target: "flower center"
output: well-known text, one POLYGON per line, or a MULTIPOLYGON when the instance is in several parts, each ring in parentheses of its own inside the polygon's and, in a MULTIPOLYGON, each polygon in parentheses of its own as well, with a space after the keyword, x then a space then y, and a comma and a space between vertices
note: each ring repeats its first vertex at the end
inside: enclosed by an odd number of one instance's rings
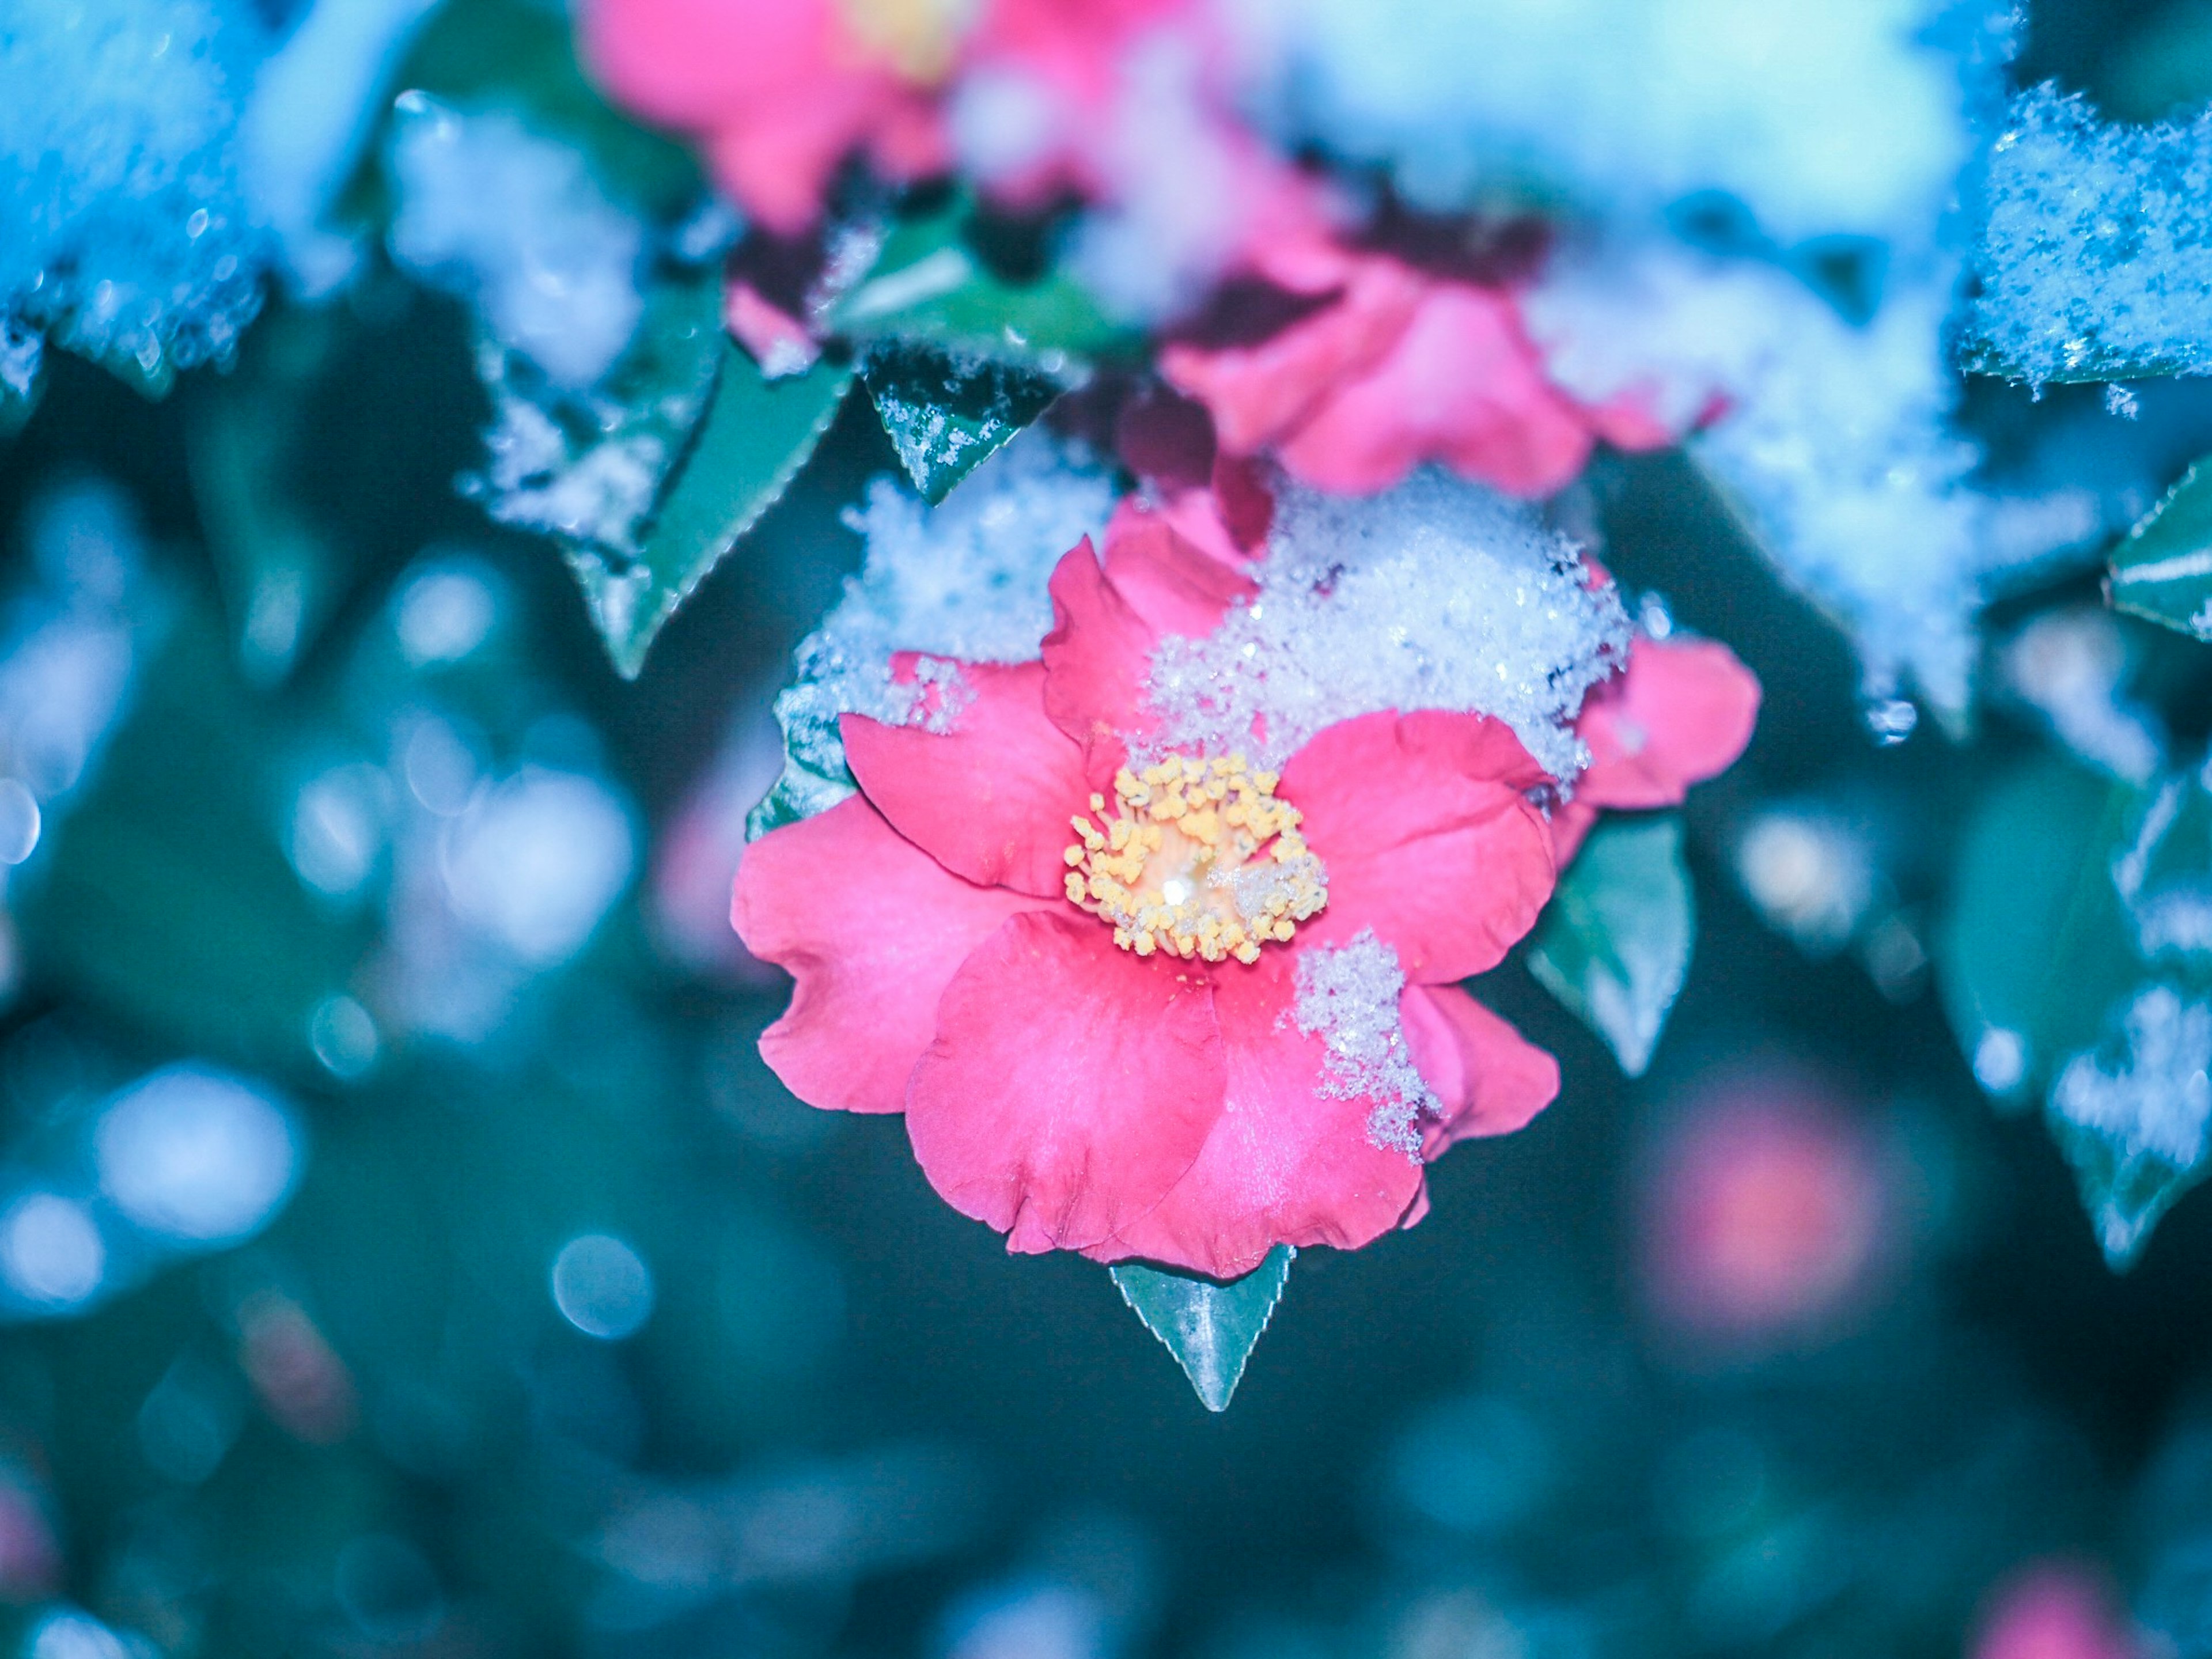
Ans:
POLYGON ((1066 895, 1078 907, 1112 924, 1115 944, 1144 957, 1161 951, 1188 959, 1256 961, 1263 943, 1291 940, 1297 924, 1319 912, 1327 903, 1326 871, 1297 832, 1301 812, 1276 796, 1277 775, 1249 769, 1241 754, 1221 757, 1174 756, 1136 773, 1125 767, 1115 775, 1113 808, 1100 793, 1090 797, 1091 815, 1072 819, 1079 842, 1066 848, 1066 895))
POLYGON ((951 70, 961 40, 980 9, 975 0, 840 0, 840 10, 854 34, 868 48, 888 59, 906 79, 927 85, 941 81, 951 70))

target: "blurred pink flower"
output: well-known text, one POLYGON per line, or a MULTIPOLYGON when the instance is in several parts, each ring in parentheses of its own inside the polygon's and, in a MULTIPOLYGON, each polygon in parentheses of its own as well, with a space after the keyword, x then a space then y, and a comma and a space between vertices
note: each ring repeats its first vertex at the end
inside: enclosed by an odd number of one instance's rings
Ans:
POLYGON ((1889 1261, 1890 1183, 1883 1154, 1864 1127, 1826 1103, 1813 1085, 1785 1072, 1734 1083, 1673 1126, 1652 1170, 1647 1199, 1644 1271, 1654 1310, 1677 1334, 1729 1342, 1765 1343, 1790 1334, 1829 1334, 1863 1300, 1889 1261))
POLYGON ((2074 1560, 2050 1559, 2031 1564, 2003 1581, 1991 1595, 1970 1651, 1972 1659, 2134 1659, 2144 1650, 2116 1610, 2108 1582, 2102 1572, 2074 1560))
POLYGON ((580 16, 582 57, 614 99, 647 119, 700 138, 720 183, 758 222, 779 235, 799 234, 814 225, 835 169, 850 155, 862 152, 889 178, 909 180, 944 168, 950 160, 935 91, 956 60, 965 6, 880 0, 584 0, 580 16))
POLYGON ((1251 272, 1298 314, 1255 338, 1170 341, 1160 352, 1164 376, 1212 411, 1224 450, 1238 456, 1271 450, 1293 477, 1340 494, 1385 489, 1428 460, 1519 495, 1547 495, 1577 476, 1599 437, 1631 450, 1663 446, 1674 435, 1629 401, 1595 408, 1577 404, 1551 383, 1524 330, 1511 289, 1428 274, 1388 252, 1352 251, 1284 212, 1278 234, 1254 251, 1251 272))
POLYGON ((932 1183, 957 1208, 1005 1232, 1013 1250, 1077 1249, 1102 1261, 1138 1257, 1225 1278, 1249 1270, 1276 1243, 1357 1248, 1425 1208, 1423 1164, 1460 1139, 1520 1128, 1557 1093, 1557 1065, 1455 984, 1493 965, 1532 923, 1553 885, 1550 836, 1526 794, 1547 779, 1502 722, 1449 713, 1371 714, 1323 729, 1274 776, 1226 756, 1181 756, 1132 771, 1125 737, 1158 734, 1142 690, 1148 655, 1164 633, 1203 633, 1252 588, 1233 543, 1201 551, 1156 513, 1118 516, 1100 559, 1085 541, 1062 559, 1051 582, 1056 622, 1037 663, 959 665, 957 692, 934 685, 933 730, 846 716, 842 733, 860 794, 819 817, 771 832, 749 849, 734 885, 732 920, 750 950, 797 976, 793 1006, 762 1038, 763 1056, 799 1097, 827 1109, 905 1112, 915 1152, 932 1183), (1361 942, 1370 931, 1402 970, 1401 1049, 1435 1102, 1401 1138, 1375 1132, 1391 1103, 1340 1085, 1322 1034, 1298 1023, 1300 968, 1315 951, 1361 942))

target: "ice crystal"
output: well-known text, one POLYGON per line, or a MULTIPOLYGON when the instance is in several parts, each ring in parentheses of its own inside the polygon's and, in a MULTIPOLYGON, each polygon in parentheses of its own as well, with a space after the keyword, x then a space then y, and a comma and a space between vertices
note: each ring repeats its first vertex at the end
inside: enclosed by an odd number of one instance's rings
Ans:
POLYGON ((959 694, 951 661, 1012 662, 1034 659, 1053 618, 1046 583, 1054 562, 1085 536, 1101 534, 1115 498, 1111 482, 1099 469, 1033 428, 978 467, 941 505, 928 508, 887 479, 877 481, 848 520, 867 544, 862 570, 848 580, 842 600, 797 651, 797 682, 777 699, 776 712, 799 772, 787 772, 785 785, 800 813, 819 811, 848 792, 837 716, 853 711, 903 723, 933 709, 941 719, 959 694), (925 656, 915 684, 893 683, 891 654, 903 650, 925 656))
POLYGON ((208 0, 76 0, 72 4, 14 4, 0 26, 0 330, 9 330, 18 359, 23 331, 46 332, 69 349, 153 378, 227 352, 257 311, 268 239, 252 223, 233 154, 242 95, 267 41, 253 6, 208 0))
POLYGON ((1402 1024, 1400 1000, 1407 982, 1395 952, 1368 927, 1341 946, 1310 948, 1298 952, 1296 1000, 1290 1016, 1303 1034, 1321 1036, 1327 1050, 1320 1092, 1325 1098, 1373 1101, 1367 1132, 1374 1145, 1418 1158, 1421 1149, 1420 1121, 1438 1112, 1439 1103, 1412 1061, 1402 1024))
POLYGON ((2081 100, 2045 85, 2021 94, 1991 153, 1987 185, 1987 218, 1975 260, 1980 289, 1972 327, 1993 365, 2033 382, 2087 378, 2110 372, 2201 373, 2212 368, 2212 111, 2187 124, 2127 126, 2100 121, 2081 100))
POLYGON ((2049 1099, 2052 1123, 2078 1174, 2105 1252, 2116 1266, 2124 1266, 2140 1249, 2156 1218, 2197 1176, 2206 1150, 2208 1119, 2212 1119, 2212 1006, 2187 1000, 2170 986, 2151 985, 2136 993, 2123 1014, 2122 1054, 2110 1066, 2094 1053, 2075 1054, 2058 1076, 2049 1099))
POLYGON ((1148 690, 1170 748, 1247 753, 1261 764, 1278 765, 1324 726, 1379 710, 1444 709, 1493 715, 1510 725, 1533 757, 1558 779, 1571 780, 1588 759, 1571 723, 1589 689, 1619 667, 1629 638, 1629 622, 1610 583, 1595 588, 1572 542, 1545 526, 1532 510, 1479 486, 1429 471, 1380 496, 1350 500, 1292 489, 1283 497, 1268 550, 1255 568, 1261 592, 1202 639, 1168 638, 1155 653, 1148 690))

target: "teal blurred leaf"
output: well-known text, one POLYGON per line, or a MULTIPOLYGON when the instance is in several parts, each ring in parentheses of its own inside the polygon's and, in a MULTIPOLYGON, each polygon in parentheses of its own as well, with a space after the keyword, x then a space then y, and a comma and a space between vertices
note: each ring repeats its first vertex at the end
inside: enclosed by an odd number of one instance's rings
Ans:
POLYGON ((1129 1306, 1175 1357, 1207 1409, 1217 1413, 1226 1410, 1253 1349, 1269 1322, 1285 1288, 1295 1251, 1279 1244, 1249 1274, 1226 1284, 1133 1261, 1113 1267, 1111 1275, 1129 1306))
POLYGON ((2045 1116, 2051 1134, 2074 1172, 2081 1202, 2108 1265, 2116 1272, 2126 1271, 2138 1259, 2154 1227, 2175 1202, 2205 1177, 2204 1163, 2178 1164, 2156 1149, 2076 1121, 2053 1109, 2045 1116))
POLYGON ((2212 470, 2201 459, 2144 518, 2136 524, 2111 556, 2109 592, 2112 605, 2120 611, 2156 622, 2201 641, 2212 641, 2212 470))
POLYGON ((1607 815, 1600 820, 1563 876, 1534 932, 1527 964, 1541 984, 1606 1042, 1628 1077, 1640 1076, 1647 1068, 1668 1013, 1686 981, 1695 939, 1694 897, 1682 855, 1683 831, 1679 814, 1655 816, 1607 815))
POLYGON ((357 550, 319 523, 298 486, 309 459, 301 452, 307 406, 333 356, 339 315, 334 309, 286 308, 265 318, 246 339, 240 366, 232 374, 200 382, 194 416, 185 427, 192 491, 234 628, 240 661, 250 680, 265 684, 284 678, 362 574, 357 550))
POLYGON ((881 422, 911 482, 927 501, 935 505, 974 469, 1029 425, 1060 394, 1061 384, 1049 376, 993 358, 963 356, 934 346, 887 344, 871 351, 864 370, 868 389, 881 422))
POLYGON ((828 428, 854 379, 853 369, 822 362, 804 374, 768 380, 746 353, 725 342, 710 402, 690 447, 663 495, 634 557, 600 545, 573 542, 566 550, 595 624, 623 678, 635 678, 653 640, 685 598, 784 492, 828 428))
POLYGON ((2093 1048, 2103 1031, 2106 1013, 2143 975, 2130 922, 2112 878, 2112 863, 2140 800, 2139 792, 2057 757, 2043 755, 1982 794, 1960 844, 1946 913, 1935 937, 1938 984, 1954 1029, 1978 1079, 1993 1095, 2008 1099, 2050 1076, 2068 1055, 2093 1048))
POLYGON ((367 913, 343 914, 307 892, 279 841, 288 802, 275 771, 303 737, 240 681, 211 611, 190 605, 150 668, 88 793, 52 832, 51 858, 29 890, 22 913, 27 957, 36 973, 121 1013, 184 1048, 252 1066, 319 1075, 309 1042, 313 1014, 325 999, 345 991, 374 927, 367 913))
POLYGON ((957 203, 940 211, 892 228, 869 275, 841 299, 828 316, 829 328, 862 342, 888 338, 927 343, 965 354, 988 356, 1057 378, 1079 377, 1085 361, 1129 349, 1136 337, 1107 316, 1087 290, 1056 265, 1034 282, 1014 282, 990 270, 967 234, 971 222, 967 204, 957 203))

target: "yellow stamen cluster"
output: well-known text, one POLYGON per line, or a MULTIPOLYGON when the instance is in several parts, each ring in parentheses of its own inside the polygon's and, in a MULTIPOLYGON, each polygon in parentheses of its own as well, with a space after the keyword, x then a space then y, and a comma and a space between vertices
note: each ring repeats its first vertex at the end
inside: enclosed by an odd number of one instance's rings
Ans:
POLYGON ((943 80, 954 66, 961 40, 979 13, 977 0, 841 0, 840 9, 853 33, 866 47, 890 60, 902 76, 919 83, 933 84, 943 80))
POLYGON ((1115 943, 1144 957, 1160 951, 1188 959, 1255 961, 1264 943, 1292 939, 1297 924, 1320 911, 1327 902, 1326 874, 1298 832, 1300 811, 1275 796, 1276 774, 1250 769, 1241 755, 1212 758, 1172 756, 1153 766, 1116 773, 1113 810, 1102 794, 1090 797, 1091 815, 1072 818, 1078 841, 1066 848, 1066 895, 1073 903, 1113 924, 1115 943))

